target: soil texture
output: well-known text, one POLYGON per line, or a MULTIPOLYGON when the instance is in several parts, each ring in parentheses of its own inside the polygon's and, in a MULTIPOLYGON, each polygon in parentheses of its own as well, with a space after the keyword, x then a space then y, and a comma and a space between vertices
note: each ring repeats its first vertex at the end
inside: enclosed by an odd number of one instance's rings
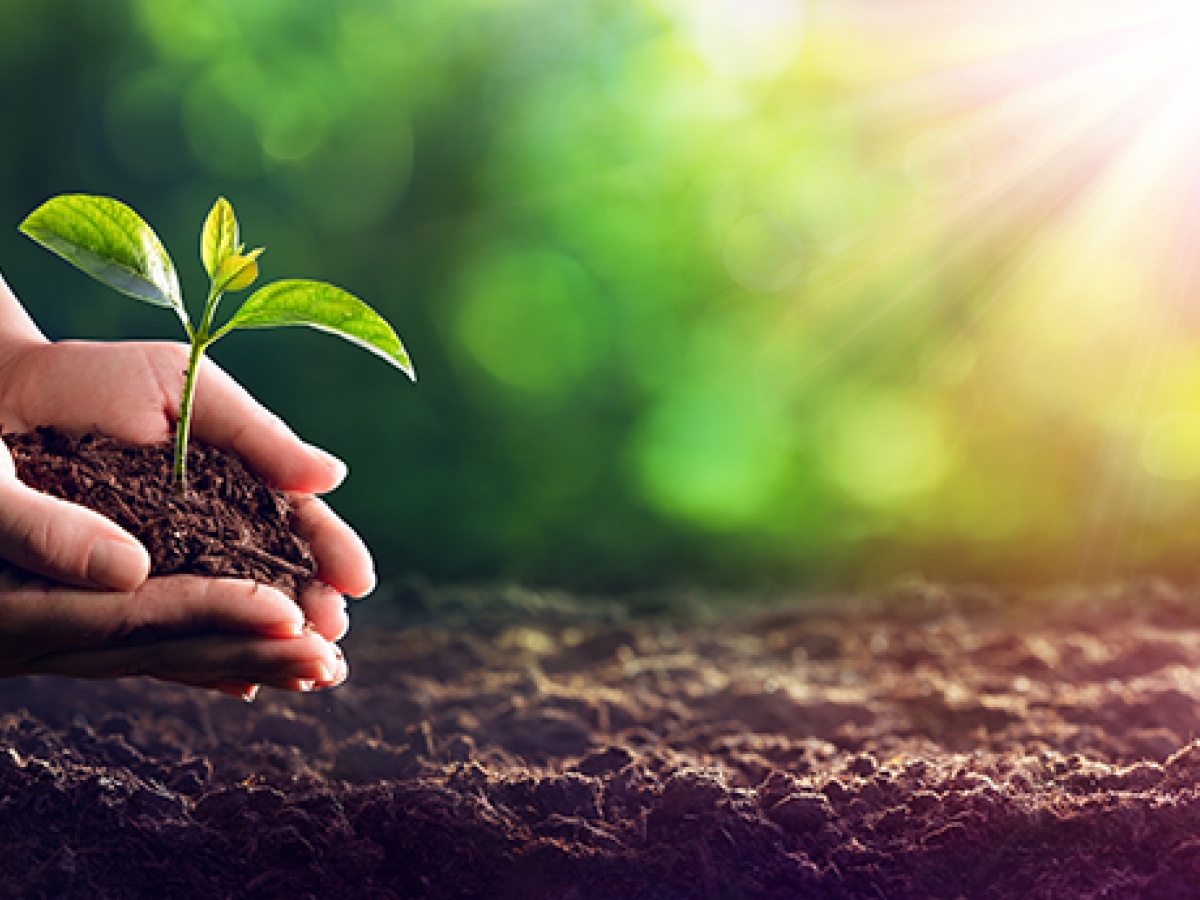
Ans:
POLYGON ((285 494, 261 483, 234 454, 192 440, 188 454, 189 490, 186 500, 175 495, 172 484, 173 444, 131 445, 97 434, 74 436, 54 428, 42 427, 26 434, 7 434, 2 438, 11 450, 19 479, 40 491, 87 506, 113 520, 142 541, 150 553, 154 575, 189 574, 243 578, 275 587, 294 598, 317 569, 307 543, 292 530, 292 506, 285 494))
POLYGON ((410 583, 355 609, 356 626, 346 643, 352 680, 332 692, 299 696, 267 691, 253 705, 148 681, 83 684, 43 677, 0 681, 0 897, 597 898, 1172 898, 1200 896, 1200 741, 1200 593, 1150 581, 1110 588, 1010 597, 982 589, 946 590, 917 582, 873 598, 776 599, 751 605, 684 596, 608 604, 516 590, 438 591, 410 583))

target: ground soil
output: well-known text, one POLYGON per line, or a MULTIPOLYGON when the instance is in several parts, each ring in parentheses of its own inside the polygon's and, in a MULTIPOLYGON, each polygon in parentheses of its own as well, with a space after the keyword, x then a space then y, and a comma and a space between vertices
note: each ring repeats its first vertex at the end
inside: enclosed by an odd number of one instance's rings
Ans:
POLYGON ((95 433, 76 437, 55 428, 42 427, 25 434, 4 434, 21 480, 43 492, 87 506, 113 520, 140 539, 150 552, 153 575, 191 574, 245 578, 276 587, 294 598, 317 569, 307 543, 292 530, 292 506, 286 495, 263 484, 246 470, 238 456, 196 441, 189 442, 187 498, 177 496, 173 488, 173 444, 129 445, 95 433))
POLYGON ((434 590, 416 583, 386 588, 353 611, 350 683, 331 692, 303 696, 265 691, 253 705, 147 680, 89 684, 42 677, 0 683, 0 897, 610 898, 1164 898, 1200 896, 1200 732, 1200 592, 1147 582, 1015 596, 976 588, 948 590, 915 581, 875 597, 760 597, 739 602, 678 592, 607 603, 515 590, 434 590))

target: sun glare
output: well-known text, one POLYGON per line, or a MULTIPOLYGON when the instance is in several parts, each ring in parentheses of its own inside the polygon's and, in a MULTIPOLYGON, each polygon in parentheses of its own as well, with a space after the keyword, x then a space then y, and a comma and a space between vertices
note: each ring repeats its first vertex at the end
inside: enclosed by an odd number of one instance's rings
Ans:
MULTIPOLYGON (((813 5, 805 22, 805 62, 838 84, 837 113, 859 129, 835 162, 867 172, 874 213, 832 240, 802 228, 804 270, 756 288, 796 298, 782 307, 765 356, 805 346, 799 381, 814 395, 843 378, 861 386, 852 405, 860 412, 885 396, 921 409, 942 449, 910 448, 923 476, 901 475, 899 450, 872 437, 911 429, 834 416, 823 440, 838 443, 833 481, 858 502, 873 483, 911 482, 914 494, 887 496, 888 504, 916 506, 941 490, 947 504, 965 503, 964 521, 995 514, 970 506, 972 494, 1002 497, 1006 482, 1014 486, 1011 513, 1031 529, 1050 521, 1037 511, 1049 495, 1065 497, 1056 534, 1078 534, 1081 554, 1092 561, 1112 554, 1113 542, 1136 543, 1135 531, 1164 489, 1200 500, 1200 469, 1187 463, 1194 446, 1193 412, 1200 399, 1200 4, 1177 0, 1011 0, 1001 3, 847 1, 813 5), (1021 507, 1030 471, 1044 465, 1045 485, 1021 507), (971 362, 959 378, 940 377, 962 358, 971 362)), ((739 244, 735 261, 769 259, 782 272, 788 246, 730 226, 729 239, 764 247, 755 256, 739 244)), ((774 211, 790 222, 785 204, 774 211)))
MULTIPOLYGON (((892 166, 908 181, 913 200, 870 222, 853 237, 855 266, 836 256, 817 263, 806 284, 820 284, 830 306, 837 296, 850 303, 873 279, 872 271, 926 240, 943 242, 936 266, 950 265, 983 245, 997 271, 1025 268, 1040 254, 1069 244, 1075 268, 1086 270, 1119 258, 1155 276, 1145 286, 1164 301, 1179 300, 1195 287, 1190 273, 1180 276, 1178 260, 1194 251, 1200 232, 1200 6, 1181 0, 1107 0, 973 4, 936 0, 901 5, 862 1, 823 7, 813 18, 810 51, 827 60, 848 59, 842 73, 860 120, 870 123, 875 166, 892 166)), ((847 330, 844 340, 852 340, 905 300, 900 290, 847 330)), ((996 276, 1003 292, 1015 282, 996 276)), ((811 306, 796 315, 811 317, 811 306)))

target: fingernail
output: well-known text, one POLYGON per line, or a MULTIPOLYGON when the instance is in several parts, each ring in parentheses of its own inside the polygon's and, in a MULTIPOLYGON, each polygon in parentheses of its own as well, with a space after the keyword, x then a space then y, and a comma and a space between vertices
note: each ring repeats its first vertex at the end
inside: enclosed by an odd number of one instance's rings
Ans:
POLYGON ((142 583, 148 575, 150 563, 146 550, 138 544, 123 540, 104 538, 94 543, 89 554, 86 569, 87 579, 98 586, 113 590, 132 590, 142 583))
POLYGON ((327 683, 333 681, 336 675, 336 670, 337 669, 322 661, 319 665, 320 678, 317 680, 327 683))
POLYGON ((260 689, 260 685, 253 685, 242 693, 242 699, 247 703, 252 703, 258 695, 260 689))
POLYGON ((299 685, 300 691, 305 692, 311 692, 315 690, 316 682, 309 680, 300 680, 299 685))
POLYGON ((337 487, 344 481, 348 474, 348 466, 344 461, 323 449, 310 444, 309 447, 315 455, 322 459, 323 462, 332 469, 335 474, 335 481, 333 488, 337 487))

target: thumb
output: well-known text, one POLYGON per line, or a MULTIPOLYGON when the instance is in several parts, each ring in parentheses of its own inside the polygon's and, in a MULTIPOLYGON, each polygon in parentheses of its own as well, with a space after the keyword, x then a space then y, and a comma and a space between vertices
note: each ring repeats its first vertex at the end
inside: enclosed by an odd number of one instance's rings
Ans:
POLYGON ((150 567, 149 555, 141 543, 114 522, 87 508, 42 493, 19 482, 9 450, 0 442, 0 557, 24 569, 52 580, 78 586, 123 591, 135 590, 147 577, 150 567))

